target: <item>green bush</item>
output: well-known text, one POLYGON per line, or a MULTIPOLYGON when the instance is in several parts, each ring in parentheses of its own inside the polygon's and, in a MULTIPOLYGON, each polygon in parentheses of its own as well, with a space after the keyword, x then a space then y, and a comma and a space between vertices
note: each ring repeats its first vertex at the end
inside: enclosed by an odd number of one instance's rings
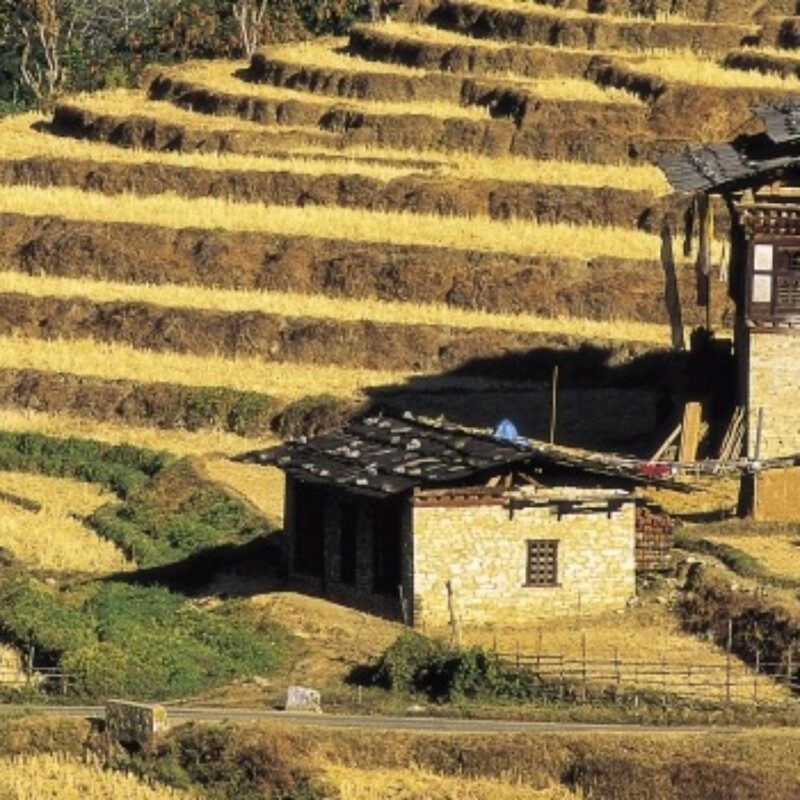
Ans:
POLYGON ((78 695, 99 699, 117 695, 140 699, 161 699, 187 696, 245 675, 261 675, 278 667, 287 641, 284 633, 277 626, 258 630, 228 612, 203 612, 189 605, 185 598, 164 588, 134 586, 118 582, 108 582, 59 594, 31 580, 18 579, 0 587, 0 632, 2 638, 24 647, 35 647, 41 664, 45 654, 49 664, 58 665, 72 678, 78 695))
POLYGON ((404 632, 392 643, 383 654, 374 673, 373 680, 375 684, 394 691, 407 693, 415 690, 417 676, 429 665, 439 660, 445 651, 442 644, 414 632, 404 632))
POLYGON ((414 633, 403 633, 384 653, 374 673, 374 683, 399 692, 423 694, 432 700, 447 702, 462 699, 488 698, 503 699, 529 699, 538 695, 541 681, 531 672, 513 667, 480 647, 463 650, 449 647, 414 633))

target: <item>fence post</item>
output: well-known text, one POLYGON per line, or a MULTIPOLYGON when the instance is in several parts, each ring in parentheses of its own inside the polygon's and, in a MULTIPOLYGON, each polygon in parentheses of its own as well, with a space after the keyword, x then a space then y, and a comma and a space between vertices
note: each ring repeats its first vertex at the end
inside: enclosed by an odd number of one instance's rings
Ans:
POLYGON ((726 654, 726 683, 725 688, 726 698, 726 702, 731 703, 731 679, 732 657, 733 631, 733 622, 732 618, 729 618, 728 623, 728 628, 726 654))
POLYGON ((760 650, 757 646, 755 656, 755 671, 753 689, 753 701, 756 706, 758 703, 758 681, 760 669, 760 661, 761 655, 760 650))
POLYGON ((793 681, 793 652, 796 642, 794 641, 788 646, 787 657, 787 685, 791 692, 793 681))
POLYGON ((587 635, 585 629, 582 632, 582 663, 583 685, 582 693, 584 702, 587 698, 587 685, 588 681, 587 666, 587 635))
POLYGON ((668 706, 667 705, 668 681, 667 680, 667 665, 666 654, 662 652, 662 702, 664 707, 668 706))
POLYGON ((25 665, 26 683, 26 688, 30 690, 32 683, 34 669, 35 651, 35 646, 30 644, 25 665))
POLYGON ((519 639, 517 639, 516 642, 516 666, 518 670, 520 666, 520 664, 521 656, 519 639))

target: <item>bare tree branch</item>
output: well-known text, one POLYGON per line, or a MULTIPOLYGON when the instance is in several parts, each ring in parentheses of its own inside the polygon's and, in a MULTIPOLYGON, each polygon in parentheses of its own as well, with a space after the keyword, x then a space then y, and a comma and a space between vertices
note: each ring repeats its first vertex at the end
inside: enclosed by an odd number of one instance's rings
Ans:
POLYGON ((263 32, 263 25, 266 13, 268 0, 236 0, 232 8, 233 15, 239 25, 242 48, 246 57, 251 58, 260 45, 263 32))

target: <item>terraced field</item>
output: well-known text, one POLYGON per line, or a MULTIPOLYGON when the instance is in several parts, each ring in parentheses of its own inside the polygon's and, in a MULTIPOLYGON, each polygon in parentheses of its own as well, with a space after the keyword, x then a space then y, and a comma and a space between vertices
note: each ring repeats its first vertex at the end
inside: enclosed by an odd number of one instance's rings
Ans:
MULTIPOLYGON (((488 424, 512 415, 533 435, 544 434, 549 373, 557 363, 563 375, 560 439, 572 443, 645 450, 671 413, 664 387, 687 369, 670 353, 660 264, 662 220, 671 220, 686 325, 703 318, 693 301, 693 268, 677 238, 685 202, 670 196, 651 158, 705 135, 724 136, 750 122, 746 109, 754 100, 795 91, 799 79, 785 70, 741 70, 734 55, 777 24, 740 13, 744 4, 717 4, 719 18, 683 8, 680 15, 648 19, 643 3, 609 3, 607 14, 589 13, 585 4, 444 1, 413 4, 396 21, 355 27, 349 38, 270 47, 246 63, 205 61, 153 72, 144 90, 65 98, 50 117, 24 116, 5 120, 0 131, 0 269, 3 404, 117 424, 166 426, 165 413, 142 414, 124 397, 177 396, 181 387, 217 386, 267 397, 274 412, 261 434, 272 436, 284 407, 323 394, 345 401, 393 403, 433 414, 445 409, 471 423, 488 424), (52 374, 67 387, 80 380, 81 393, 52 391, 52 374), (583 417, 589 396, 599 416, 591 426, 583 417), (18 385, 33 373, 38 389, 21 392, 18 385), (491 386, 485 378, 512 380, 512 386, 491 386)), ((720 284, 715 323, 729 325, 731 312, 720 284)), ((752 54, 775 58, 778 34, 752 54)))
MULTIPOLYGON (((700 324, 706 312, 696 306, 693 257, 684 255, 681 233, 687 200, 670 196, 653 159, 700 139, 727 137, 752 127, 751 104, 800 91, 791 2, 671 3, 679 14, 655 14, 645 0, 609 0, 597 14, 595 2, 424 0, 409 4, 396 20, 354 27, 348 38, 265 48, 250 62, 203 62, 153 70, 142 89, 63 98, 49 116, 28 115, 0 120, 0 429, 141 445, 195 458, 199 469, 266 512, 279 513, 279 479, 254 489, 253 471, 223 462, 219 456, 332 425, 355 409, 377 404, 487 426, 509 416, 531 437, 547 435, 553 367, 560 369, 558 441, 646 453, 672 423, 681 394, 706 379, 685 354, 671 351, 661 258, 674 258, 685 326, 700 324)), ((724 331, 733 322, 724 282, 714 281, 713 324, 724 331)), ((724 246, 716 244, 715 266, 724 273, 724 246)))

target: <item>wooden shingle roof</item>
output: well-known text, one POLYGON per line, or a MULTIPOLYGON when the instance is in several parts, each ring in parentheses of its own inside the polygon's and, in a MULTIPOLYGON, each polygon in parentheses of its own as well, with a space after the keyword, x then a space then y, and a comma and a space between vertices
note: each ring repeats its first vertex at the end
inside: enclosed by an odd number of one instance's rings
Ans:
POLYGON ((488 431, 469 429, 444 421, 423 420, 406 413, 402 418, 374 415, 350 424, 342 430, 308 440, 302 439, 273 448, 248 452, 233 458, 237 461, 277 467, 289 474, 306 481, 341 487, 357 493, 379 497, 399 494, 415 488, 431 489, 481 483, 494 475, 503 474, 516 467, 551 467, 560 471, 610 477, 628 486, 632 483, 676 485, 670 477, 643 470, 640 463, 610 456, 560 448, 520 437, 512 441, 499 438, 488 431))
POLYGON ((720 143, 698 146, 677 154, 664 156, 658 162, 674 190, 682 192, 707 192, 727 188, 743 187, 760 178, 768 178, 770 174, 792 167, 800 168, 800 99, 790 98, 783 102, 759 106, 753 111, 764 123, 766 134, 739 138, 731 143, 720 143))
POLYGON ((530 460, 531 453, 517 444, 485 435, 470 433, 448 423, 426 423, 409 416, 401 419, 375 415, 350 424, 344 430, 307 440, 292 441, 276 448, 245 453, 234 460, 277 467, 304 480, 340 486, 361 493, 381 496, 401 493, 416 487, 431 487, 457 484, 466 480, 484 475, 490 476, 511 466, 530 460))

